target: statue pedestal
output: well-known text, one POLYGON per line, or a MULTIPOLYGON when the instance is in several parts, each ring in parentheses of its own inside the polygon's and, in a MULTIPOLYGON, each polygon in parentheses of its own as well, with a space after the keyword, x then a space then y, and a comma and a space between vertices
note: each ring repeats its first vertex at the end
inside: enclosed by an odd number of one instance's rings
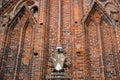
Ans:
POLYGON ((46 79, 70 79, 71 78, 70 74, 63 72, 53 72, 51 73, 47 75, 46 74, 46 79))

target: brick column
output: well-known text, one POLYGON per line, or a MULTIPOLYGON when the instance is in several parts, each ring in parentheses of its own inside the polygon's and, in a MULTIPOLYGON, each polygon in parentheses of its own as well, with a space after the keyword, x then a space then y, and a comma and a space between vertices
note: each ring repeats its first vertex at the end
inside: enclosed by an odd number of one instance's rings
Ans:
POLYGON ((86 56, 85 53, 85 48, 84 44, 85 46, 84 41, 84 31, 82 26, 81 23, 80 23, 83 16, 83 9, 82 11, 83 7, 83 1, 81 0, 73 0, 73 23, 72 21, 73 25, 72 28, 73 26, 73 32, 74 36, 73 34, 74 41, 74 45, 73 43, 74 47, 73 52, 74 50, 73 55, 73 72, 74 70, 73 74, 74 78, 73 76, 73 80, 84 79, 86 73, 85 72, 85 68, 86 70, 85 65, 86 64, 85 61, 86 63, 85 56, 86 56))

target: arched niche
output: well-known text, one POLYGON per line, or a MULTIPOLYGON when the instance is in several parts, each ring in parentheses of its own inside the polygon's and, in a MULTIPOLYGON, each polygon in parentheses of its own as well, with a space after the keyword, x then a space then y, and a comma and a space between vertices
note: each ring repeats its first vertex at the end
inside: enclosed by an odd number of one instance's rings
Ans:
POLYGON ((20 27, 21 27, 18 23, 17 25, 18 21, 16 20, 17 21, 13 24, 11 24, 11 26, 8 31, 10 33, 6 35, 8 35, 7 43, 6 52, 5 50, 6 61, 5 70, 4 79, 7 80, 13 80, 15 68, 16 62, 18 52, 20 37, 20 29, 21 31, 20 27))
POLYGON ((31 67, 32 57, 32 53, 33 45, 32 47, 33 42, 32 44, 33 36, 33 28, 28 22, 28 25, 24 28, 23 32, 24 30, 23 34, 22 49, 21 56, 21 60, 19 66, 20 66, 18 74, 19 74, 19 75, 18 79, 23 80, 30 80, 30 74, 29 74, 31 71, 31 67))
POLYGON ((99 58, 99 54, 100 54, 99 50, 100 52, 99 47, 99 42, 98 38, 99 40, 98 31, 98 27, 100 26, 95 25, 95 22, 91 20, 88 24, 87 22, 87 26, 85 32, 86 32, 85 36, 86 34, 86 53, 88 60, 89 63, 87 64, 89 67, 88 73, 91 77, 91 79, 100 79, 100 69, 99 66, 100 68, 99 63, 100 65, 99 58), (97 76, 98 77, 95 76, 96 74, 97 76))
POLYGON ((117 58, 115 58, 117 54, 115 49, 116 44, 114 36, 115 36, 113 31, 114 31, 113 25, 112 24, 112 20, 108 14, 107 15, 105 11, 103 10, 105 9, 96 4, 95 3, 91 11, 91 12, 86 19, 84 26, 85 24, 85 36, 86 42, 85 42, 87 58, 88 58, 88 64, 87 64, 89 68, 88 72, 91 77, 91 79, 98 79, 103 78, 99 75, 102 74, 103 74, 104 77, 109 80, 110 79, 117 76, 116 72, 117 74, 118 70, 117 72, 117 66, 115 65, 118 65, 117 60, 117 58), (102 69, 102 71, 104 72, 100 73, 102 69), (103 69, 102 67, 103 65, 104 67, 103 69), (95 76, 96 74, 97 76, 97 77, 95 76), (98 10, 95 10, 96 9, 98 10), (101 67, 101 70, 100 68, 101 67))
POLYGON ((106 19, 102 19, 100 26, 101 33, 102 47, 102 51, 104 52, 102 52, 104 63, 103 61, 104 66, 104 70, 106 79, 111 79, 111 77, 116 77, 117 75, 118 70, 117 72, 117 66, 115 66, 119 64, 117 62, 116 59, 117 61, 116 57, 116 53, 117 55, 115 48, 116 50, 115 46, 116 48, 116 44, 114 43, 116 43, 114 39, 115 39, 114 35, 115 37, 113 30, 114 32, 114 29, 110 23, 109 25, 106 21, 106 19))

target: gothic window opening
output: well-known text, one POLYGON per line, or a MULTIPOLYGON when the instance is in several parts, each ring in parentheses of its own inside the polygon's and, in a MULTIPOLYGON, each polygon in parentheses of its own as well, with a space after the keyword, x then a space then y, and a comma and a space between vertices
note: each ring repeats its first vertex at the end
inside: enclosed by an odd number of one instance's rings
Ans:
POLYGON ((33 13, 34 14, 38 14, 38 7, 37 6, 33 6, 31 9, 33 13))
POLYGON ((36 22, 38 19, 38 6, 35 5, 30 9, 32 13, 35 18, 36 22))

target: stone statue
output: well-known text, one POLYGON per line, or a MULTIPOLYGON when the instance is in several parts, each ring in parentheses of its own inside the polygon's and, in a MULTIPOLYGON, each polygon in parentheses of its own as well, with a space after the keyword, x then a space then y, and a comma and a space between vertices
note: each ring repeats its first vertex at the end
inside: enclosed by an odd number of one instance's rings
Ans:
POLYGON ((63 69, 63 67, 65 60, 65 56, 63 52, 63 51, 60 50, 62 49, 59 49, 54 52, 56 53, 53 53, 52 57, 51 57, 54 64, 54 66, 55 70, 59 71, 63 69))

